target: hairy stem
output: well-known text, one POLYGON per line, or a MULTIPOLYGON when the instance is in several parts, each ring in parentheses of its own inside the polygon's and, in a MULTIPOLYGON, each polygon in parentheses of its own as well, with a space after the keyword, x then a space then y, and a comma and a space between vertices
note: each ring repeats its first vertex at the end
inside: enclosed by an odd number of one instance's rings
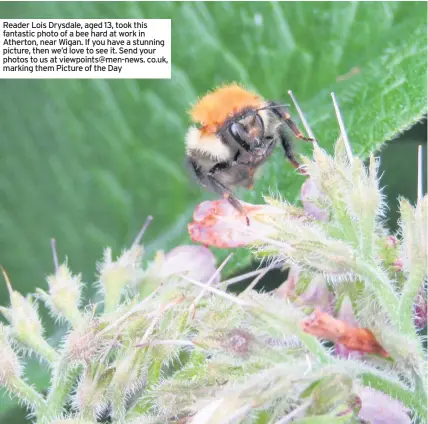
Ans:
POLYGON ((36 335, 28 335, 25 339, 21 337, 19 339, 21 342, 27 345, 36 352, 47 361, 50 363, 54 363, 58 358, 58 354, 52 346, 50 346, 48 342, 43 338, 36 335))
POLYGON ((402 386, 371 373, 363 373, 362 376, 364 384, 382 392, 401 402, 405 406, 413 411, 420 419, 425 420, 428 412, 427 407, 427 397, 425 392, 415 392, 405 388, 402 386))
POLYGON ((81 371, 81 367, 69 367, 67 363, 62 367, 59 365, 54 375, 50 392, 47 399, 47 413, 51 418, 59 414, 63 410, 67 397, 70 393, 76 378, 81 371))
POLYGON ((42 395, 36 390, 32 386, 28 385, 25 381, 20 378, 14 377, 7 386, 9 391, 21 401, 28 405, 37 415, 46 408, 46 403, 42 395))
POLYGON ((388 279, 375 265, 369 264, 359 258, 356 258, 356 262, 355 271, 365 279, 367 285, 371 287, 376 296, 377 300, 389 317, 391 321, 397 329, 400 328, 399 301, 398 297, 388 279))
POLYGON ((423 282, 425 271, 423 268, 413 267, 407 280, 404 285, 399 305, 400 327, 401 331, 408 335, 415 336, 415 328, 413 318, 415 300, 418 294, 420 288, 423 282))

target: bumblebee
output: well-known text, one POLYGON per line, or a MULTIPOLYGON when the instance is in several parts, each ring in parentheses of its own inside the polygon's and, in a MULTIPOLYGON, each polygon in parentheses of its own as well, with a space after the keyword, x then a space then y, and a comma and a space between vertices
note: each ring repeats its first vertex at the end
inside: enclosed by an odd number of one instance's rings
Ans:
POLYGON ((292 119, 286 106, 272 101, 267 101, 255 93, 251 92, 236 84, 232 84, 220 87, 201 98, 190 111, 191 119, 195 124, 188 129, 185 140, 186 150, 186 163, 190 171, 203 187, 224 197, 242 214, 243 209, 239 201, 233 194, 232 189, 238 187, 253 188, 255 173, 263 163, 267 161, 272 154, 278 142, 280 142, 287 158, 294 167, 304 174, 293 152, 291 140, 284 127, 288 127, 296 138, 307 141, 315 141, 304 136, 292 119))

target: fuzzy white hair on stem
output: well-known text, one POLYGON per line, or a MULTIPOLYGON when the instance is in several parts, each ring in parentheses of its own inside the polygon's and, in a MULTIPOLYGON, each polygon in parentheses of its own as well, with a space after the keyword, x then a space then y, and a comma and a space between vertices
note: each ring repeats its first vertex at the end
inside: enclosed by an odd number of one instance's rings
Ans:
POLYGON ((301 120, 306 131, 309 137, 313 139, 314 140, 314 144, 317 144, 316 138, 301 109, 292 91, 290 89, 288 92, 293 102, 301 120))
POLYGON ((140 244, 144 234, 151 223, 153 219, 153 217, 149 215, 146 220, 141 229, 137 235, 132 245, 135 246, 140 244))
MULTIPOLYGON (((206 288, 203 288, 195 299, 191 306, 190 306, 188 319, 187 322, 190 323, 192 317, 195 315, 197 306, 199 302, 205 294, 206 292, 206 288)), ((210 278, 206 284, 208 286, 209 286, 214 282, 216 278, 221 272, 233 255, 232 253, 228 255, 228 256, 218 268, 215 272, 210 278)))
POLYGON ((332 91, 331 95, 335 111, 339 125, 340 130, 343 141, 350 163, 352 163, 353 159, 353 155, 351 147, 343 119, 335 94, 332 91))

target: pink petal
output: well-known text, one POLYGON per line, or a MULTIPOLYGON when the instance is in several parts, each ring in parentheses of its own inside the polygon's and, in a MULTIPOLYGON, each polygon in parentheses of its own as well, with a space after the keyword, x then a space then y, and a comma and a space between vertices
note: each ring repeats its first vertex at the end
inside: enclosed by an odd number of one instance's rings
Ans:
MULTIPOLYGON (((337 318, 353 327, 360 327, 353 311, 352 302, 347 295, 343 300, 337 315, 337 318)), ((336 343, 335 346, 335 352, 337 356, 341 356, 347 358, 360 358, 364 355, 363 352, 359 352, 354 350, 349 349, 342 344, 336 343)))
POLYGON ((333 294, 329 290, 326 284, 325 279, 320 275, 316 275, 312 280, 307 288, 298 299, 304 305, 316 307, 322 311, 325 312, 331 313, 333 308, 332 301, 333 303, 334 298, 333 294))
MULTIPOLYGON (((183 274, 200 282, 207 282, 214 274, 216 270, 216 259, 212 252, 207 248, 202 246, 185 245, 174 248, 165 255, 165 261, 163 265, 163 275, 183 274)), ((214 283, 220 282, 220 273, 215 278, 214 283)))
POLYGON ((420 290, 416 299, 415 306, 415 313, 414 320, 415 324, 418 329, 424 329, 427 324, 428 314, 427 302, 426 291, 426 287, 422 286, 420 290))
POLYGON ((204 244, 206 246, 212 246, 222 248, 232 248, 245 246, 255 242, 259 239, 259 234, 266 234, 271 228, 254 218, 259 214, 262 215, 275 208, 268 205, 254 205, 240 201, 243 207, 243 214, 238 211, 225 199, 213 201, 205 201, 198 205, 194 213, 194 221, 188 224, 189 235, 193 241, 204 244), (251 225, 247 226, 247 216, 251 225))
POLYGON ((361 400, 362 404, 359 414, 360 418, 372 424, 410 424, 411 420, 408 415, 406 409, 402 404, 402 403, 381 392, 368 387, 364 387, 357 393, 361 400))
POLYGON ((311 178, 307 178, 305 182, 302 185, 301 190, 301 194, 300 198, 306 213, 316 219, 322 221, 328 221, 328 215, 327 211, 320 208, 313 202, 315 201, 323 196, 319 191, 315 183, 311 178))
POLYGON ((397 247, 398 243, 398 239, 394 236, 391 236, 391 235, 387 237, 386 242, 387 247, 392 249, 397 247))
POLYGON ((295 297, 296 293, 295 292, 300 273, 300 266, 295 265, 290 267, 287 280, 277 289, 277 295, 282 298, 291 298, 295 297))

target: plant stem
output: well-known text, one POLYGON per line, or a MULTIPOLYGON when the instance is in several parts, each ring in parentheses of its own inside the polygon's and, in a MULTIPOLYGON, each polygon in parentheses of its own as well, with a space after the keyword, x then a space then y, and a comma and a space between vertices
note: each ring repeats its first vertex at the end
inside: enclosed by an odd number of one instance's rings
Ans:
POLYGON ((414 304, 420 288, 423 282, 424 274, 424 269, 413 266, 409 276, 403 287, 399 307, 399 316, 401 316, 401 323, 400 328, 405 334, 415 336, 415 329, 413 320, 414 304))
POLYGON ((384 393, 401 402, 405 406, 411 410, 422 419, 426 419, 428 411, 427 408, 427 400, 426 393, 414 392, 374 374, 370 373, 363 373, 362 376, 364 385, 371 387, 384 393))
POLYGON ((355 271, 365 279, 367 285, 371 287, 375 294, 378 301, 385 311, 396 328, 400 328, 399 301, 398 297, 386 276, 379 272, 375 265, 369 264, 357 257, 355 261, 355 271))
POLYGON ((10 382, 7 386, 9 391, 13 394, 20 400, 24 402, 29 405, 31 409, 35 411, 36 415, 37 415, 46 408, 46 403, 43 397, 39 392, 29 385, 23 380, 21 378, 15 377, 10 382))
POLYGON ((71 323, 73 328, 77 328, 82 323, 83 319, 81 314, 78 308, 76 307, 74 307, 68 311, 67 312, 66 317, 70 322, 71 323))
POLYGON ((24 338, 20 337, 21 342, 27 345, 50 363, 54 362, 58 359, 58 355, 56 351, 51 347, 47 341, 40 336, 32 334, 34 335, 29 335, 24 338))
POLYGON ((51 418, 59 414, 63 408, 67 396, 71 390, 76 377, 81 371, 80 367, 69 367, 68 364, 64 364, 64 368, 62 368, 60 364, 56 370, 51 387, 51 389, 47 399, 47 407, 48 413, 51 418))

